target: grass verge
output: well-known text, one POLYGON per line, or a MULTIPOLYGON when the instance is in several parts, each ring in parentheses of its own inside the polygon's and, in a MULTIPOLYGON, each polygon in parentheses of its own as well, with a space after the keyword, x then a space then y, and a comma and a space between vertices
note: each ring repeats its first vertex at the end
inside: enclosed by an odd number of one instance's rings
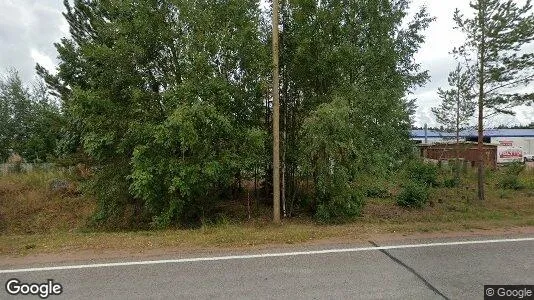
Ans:
POLYGON ((10 235, 0 236, 0 255, 6 256, 21 256, 40 253, 69 253, 87 250, 98 252, 115 251, 121 251, 129 253, 137 253, 157 249, 171 249, 184 251, 197 249, 230 248, 249 248, 258 246, 312 243, 324 241, 350 242, 352 240, 362 240, 373 236, 385 234, 403 234, 443 232, 453 232, 475 230, 487 230, 529 226, 534 226, 534 217, 526 219, 517 219, 451 222, 415 222, 407 223, 386 222, 371 224, 365 221, 358 221, 350 224, 325 226, 312 223, 292 221, 279 226, 269 225, 221 225, 193 230, 179 230, 120 232, 109 233, 105 232, 82 233, 78 232, 60 232, 49 234, 17 235, 10 235))
MULTIPOLYGON (((326 241, 344 242, 354 240, 363 240, 374 235, 454 232, 476 230, 490 230, 534 226, 534 172, 529 171, 521 179, 525 188, 518 190, 503 190, 495 188, 495 183, 490 179, 487 186, 487 201, 481 202, 475 199, 476 192, 472 183, 455 188, 436 188, 432 190, 430 204, 422 209, 406 209, 396 205, 394 197, 368 200, 362 215, 349 224, 339 225, 319 225, 307 218, 285 220, 282 226, 271 225, 267 215, 270 209, 258 206, 255 210, 264 210, 261 218, 233 220, 227 218, 215 224, 206 224, 199 229, 191 230, 170 229, 166 230, 118 232, 93 232, 84 226, 95 207, 95 201, 78 194, 75 188, 68 187, 62 192, 50 191, 50 183, 62 176, 58 173, 14 175, 0 178, 0 256, 12 257, 46 253, 75 253, 81 251, 103 252, 116 251, 140 253, 157 249, 171 249, 181 251, 218 248, 247 248, 260 246, 311 243, 326 241)), ((235 204, 232 209, 247 211, 246 207, 235 204)))

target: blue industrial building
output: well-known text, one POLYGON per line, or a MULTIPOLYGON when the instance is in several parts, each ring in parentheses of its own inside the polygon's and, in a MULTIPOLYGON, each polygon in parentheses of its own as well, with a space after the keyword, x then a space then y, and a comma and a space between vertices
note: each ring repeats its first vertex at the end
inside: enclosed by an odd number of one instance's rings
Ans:
MULTIPOLYGON (((522 148, 525 154, 534 154, 534 129, 486 129, 484 132, 484 142, 495 144, 522 148)), ((432 144, 438 142, 452 141, 456 139, 456 133, 431 130, 420 129, 411 130, 411 139, 419 143, 432 144)), ((464 130, 460 132, 460 141, 477 141, 478 134, 476 130, 464 130)))

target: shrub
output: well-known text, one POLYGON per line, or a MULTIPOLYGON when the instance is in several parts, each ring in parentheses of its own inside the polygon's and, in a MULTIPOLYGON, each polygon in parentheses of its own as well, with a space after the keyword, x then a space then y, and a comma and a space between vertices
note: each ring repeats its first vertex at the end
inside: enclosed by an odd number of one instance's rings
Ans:
POLYGON ((410 181, 414 181, 420 183, 424 185, 433 186, 437 186, 438 171, 438 167, 434 165, 425 163, 421 161, 417 160, 412 162, 408 164, 407 169, 407 176, 410 181))
POLYGON ((525 165, 522 165, 524 164, 518 162, 514 162, 505 167, 505 174, 509 175, 513 175, 517 176, 525 169, 525 165))
POLYGON ((517 190, 521 188, 522 187, 519 181, 519 179, 517 175, 507 174, 505 174, 500 177, 497 185, 499 188, 506 189, 517 190))
POLYGON ((451 173, 456 174, 467 174, 468 170, 469 170, 468 165, 468 161, 467 161, 463 159, 455 160, 457 159, 450 159, 448 162, 449 170, 450 168, 451 173))
POLYGON ((424 184, 417 182, 410 182, 405 185, 397 197, 397 204, 404 207, 409 207, 420 208, 424 206, 428 202, 429 196, 429 188, 424 184))
POLYGON ((456 187, 460 185, 460 179, 458 178, 449 178, 445 179, 443 184, 444 184, 445 187, 450 188, 456 187))
POLYGON ((382 178, 377 176, 372 176, 369 174, 364 174, 364 176, 360 176, 357 180, 359 188, 363 193, 365 197, 374 198, 387 198, 391 196, 389 189, 389 182, 382 178))
POLYGON ((264 148, 264 136, 260 130, 241 130, 227 117, 222 114, 212 105, 200 103, 189 105, 182 105, 161 125, 146 128, 139 132, 147 142, 134 148, 131 163, 129 192, 139 200, 152 218, 151 225, 157 228, 179 225, 185 227, 199 227, 208 218, 212 217, 217 203, 228 197, 237 176, 245 176, 262 162, 261 158, 264 148))
POLYGON ((365 187, 365 195, 366 197, 375 198, 386 198, 390 197, 390 194, 387 188, 388 187, 381 186, 377 184, 365 187))
POLYGON ((341 223, 359 215, 364 203, 364 198, 362 194, 355 190, 350 190, 348 189, 330 197, 325 201, 321 201, 316 210, 315 217, 319 223, 341 223))
POLYGON ((523 188, 519 180, 519 175, 525 168, 524 164, 518 163, 513 163, 505 167, 504 174, 499 177, 498 181, 497 186, 503 189, 507 189, 516 190, 523 188))

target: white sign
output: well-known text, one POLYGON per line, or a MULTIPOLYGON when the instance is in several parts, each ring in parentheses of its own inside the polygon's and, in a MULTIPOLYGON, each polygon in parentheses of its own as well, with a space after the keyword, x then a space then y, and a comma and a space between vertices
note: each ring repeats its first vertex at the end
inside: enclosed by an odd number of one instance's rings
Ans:
POLYGON ((523 149, 520 147, 516 147, 498 146, 497 149, 497 163, 506 163, 519 162, 523 162, 523 149))

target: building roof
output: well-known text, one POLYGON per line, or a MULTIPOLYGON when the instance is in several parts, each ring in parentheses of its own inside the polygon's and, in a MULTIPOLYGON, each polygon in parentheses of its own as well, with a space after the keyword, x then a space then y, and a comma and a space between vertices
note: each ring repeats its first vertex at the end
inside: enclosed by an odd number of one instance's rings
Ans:
MULTIPOLYGON (((453 133, 446 132, 431 130, 427 130, 427 132, 426 137, 431 138, 440 138, 449 137, 453 137, 456 135, 453 133)), ((416 130, 411 130, 411 137, 416 138, 425 138, 425 130, 423 129, 414 129, 416 130)))
MULTIPOLYGON (((487 129, 489 130, 485 130, 484 134, 487 136, 492 137, 534 137, 534 129, 487 129)), ((476 131, 472 131, 472 135, 476 135, 476 131)))
MULTIPOLYGON (((534 129, 486 129, 484 132, 484 136, 489 137, 529 137, 534 138, 534 129)), ((446 132, 430 130, 427 130, 427 138, 452 138, 456 136, 455 133, 446 132)), ((411 138, 425 138, 425 131, 420 129, 415 130, 411 130, 411 138)), ((477 130, 464 130, 460 132, 460 137, 464 138, 466 137, 477 136, 477 130)))
MULTIPOLYGON (((441 142, 422 144, 417 144, 416 146, 420 148, 454 148, 457 146, 456 142, 452 141, 448 141, 450 142, 441 142)), ((475 147, 479 144, 476 142, 472 142, 460 141, 459 146, 461 147, 465 147, 466 145, 475 146, 475 147)), ((499 145, 488 143, 483 143, 483 145, 488 147, 493 148, 497 147, 499 145)))

